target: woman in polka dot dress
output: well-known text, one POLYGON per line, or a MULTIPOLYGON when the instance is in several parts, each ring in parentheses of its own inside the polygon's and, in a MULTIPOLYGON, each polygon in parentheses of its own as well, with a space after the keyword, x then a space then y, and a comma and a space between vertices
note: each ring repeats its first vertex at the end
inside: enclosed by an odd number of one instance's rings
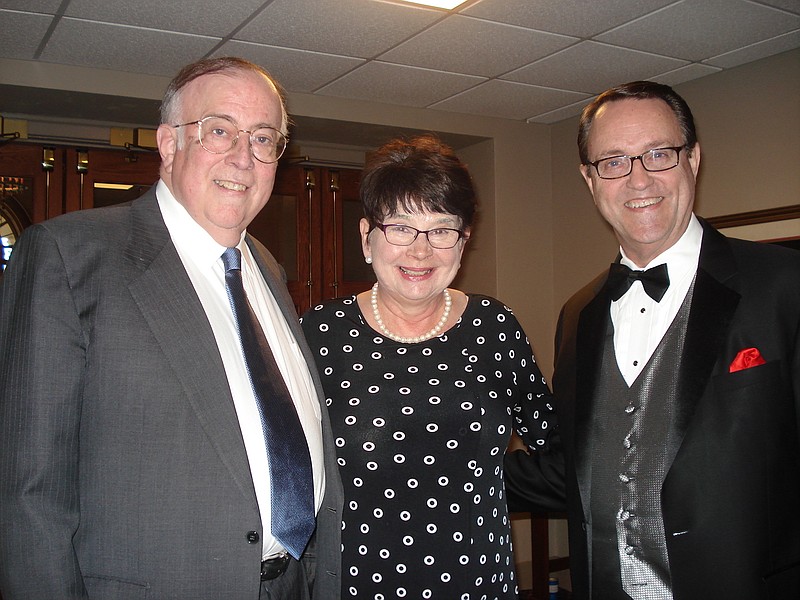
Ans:
POLYGON ((318 306, 303 315, 303 327, 318 364, 331 417, 345 492, 342 544, 342 597, 375 600, 400 598, 457 600, 518 598, 502 473, 502 460, 513 426, 532 449, 542 446, 554 423, 549 391, 536 364, 524 332, 510 310, 495 299, 448 289, 460 266, 460 259, 474 218, 475 196, 470 176, 452 150, 430 135, 407 141, 395 140, 378 149, 362 175, 361 198, 366 217, 360 224, 365 261, 373 265, 377 280, 373 290, 318 306))

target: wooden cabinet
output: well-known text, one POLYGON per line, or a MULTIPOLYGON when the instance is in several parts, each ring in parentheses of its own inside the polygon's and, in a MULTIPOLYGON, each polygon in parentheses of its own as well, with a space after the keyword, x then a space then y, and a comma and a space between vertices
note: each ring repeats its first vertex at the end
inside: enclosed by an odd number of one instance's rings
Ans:
MULTIPOLYGON (((279 166, 273 193, 266 206, 248 228, 249 232, 267 246, 286 271, 289 289, 299 314, 323 300, 357 293, 371 286, 374 280, 371 268, 365 264, 361 250, 358 224, 361 214, 358 192, 359 170, 292 164, 288 162, 279 166)), ((28 225, 75 210, 111 205, 136 198, 157 181, 160 159, 157 152, 135 152, 124 150, 43 146, 35 144, 13 142, 0 147, 0 256, 2 270, 19 234, 28 225)))

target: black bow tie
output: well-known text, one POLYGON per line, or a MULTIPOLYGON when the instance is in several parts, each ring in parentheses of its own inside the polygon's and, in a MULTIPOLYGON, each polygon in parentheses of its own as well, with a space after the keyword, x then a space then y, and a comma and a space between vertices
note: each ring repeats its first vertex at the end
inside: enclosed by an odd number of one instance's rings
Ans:
POLYGON ((610 269, 606 285, 611 297, 615 301, 621 298, 636 280, 641 281, 646 293, 657 302, 661 301, 669 286, 669 278, 666 264, 662 264, 644 271, 634 270, 620 263, 612 263, 610 269))

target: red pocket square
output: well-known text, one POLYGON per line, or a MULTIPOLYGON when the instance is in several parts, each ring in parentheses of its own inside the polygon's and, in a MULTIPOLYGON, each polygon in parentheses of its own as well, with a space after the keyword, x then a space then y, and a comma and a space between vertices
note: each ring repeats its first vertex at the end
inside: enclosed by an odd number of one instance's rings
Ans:
POLYGON ((764 364, 766 362, 757 348, 748 348, 740 350, 730 365, 729 370, 731 373, 764 364))

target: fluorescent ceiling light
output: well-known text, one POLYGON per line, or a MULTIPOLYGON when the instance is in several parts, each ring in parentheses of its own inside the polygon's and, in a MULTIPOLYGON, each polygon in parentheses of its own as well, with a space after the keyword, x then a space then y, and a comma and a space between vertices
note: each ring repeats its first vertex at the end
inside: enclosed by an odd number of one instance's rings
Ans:
POLYGON ((450 10, 464 3, 467 0, 403 0, 406 2, 411 3, 450 10))
POLYGON ((129 190, 134 186, 130 184, 124 184, 106 183, 96 182, 93 187, 96 189, 124 190, 129 190))

